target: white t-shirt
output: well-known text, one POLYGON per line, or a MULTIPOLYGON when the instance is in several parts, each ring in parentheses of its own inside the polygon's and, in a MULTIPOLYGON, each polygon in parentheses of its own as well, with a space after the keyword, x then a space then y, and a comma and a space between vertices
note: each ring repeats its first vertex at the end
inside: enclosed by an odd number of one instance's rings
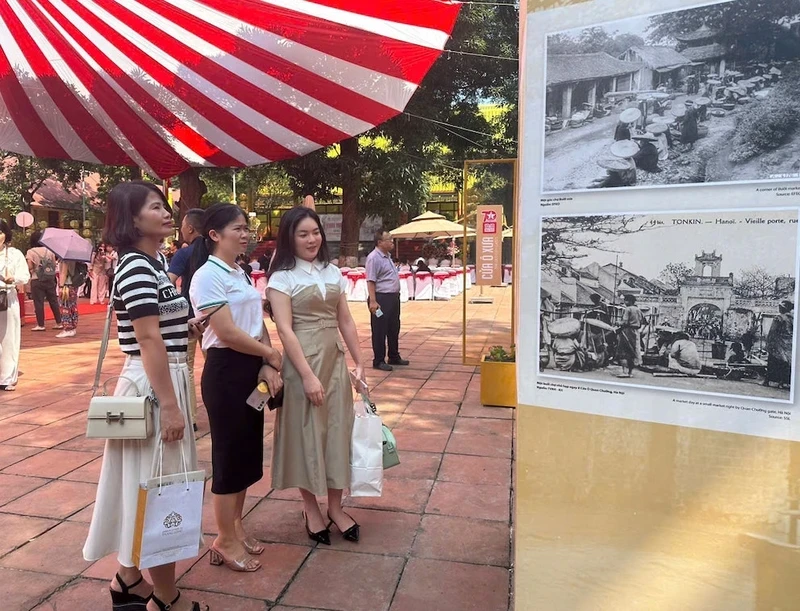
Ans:
MULTIPOLYGON (((230 308, 234 324, 253 338, 261 339, 264 330, 263 319, 262 300, 258 291, 253 287, 244 271, 239 266, 231 267, 220 259, 212 255, 204 265, 197 270, 192 279, 189 294, 193 310, 200 315, 203 311, 212 310, 220 305, 227 304, 230 308)), ((206 350, 213 347, 228 348, 215 334, 210 324, 203 334, 202 347, 206 350)))
POLYGON ((324 265, 318 261, 311 263, 298 258, 295 267, 291 270, 276 271, 269 280, 268 288, 276 290, 292 297, 308 286, 317 285, 324 299, 327 291, 326 284, 338 285, 343 293, 346 293, 347 283, 338 267, 332 264, 324 265))

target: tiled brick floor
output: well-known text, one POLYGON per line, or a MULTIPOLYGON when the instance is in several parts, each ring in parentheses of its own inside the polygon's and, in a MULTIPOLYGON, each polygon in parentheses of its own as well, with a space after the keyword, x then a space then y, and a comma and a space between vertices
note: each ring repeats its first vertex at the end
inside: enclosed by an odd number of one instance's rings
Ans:
MULTIPOLYGON (((404 304, 401 351, 413 363, 388 375, 367 370, 379 411, 396 436, 403 463, 386 473, 383 498, 345 500, 351 514, 362 526, 360 544, 347 543, 334 530, 332 547, 316 546, 305 536, 298 491, 273 491, 269 478, 272 421, 267 422, 265 441, 265 477, 248 491, 245 522, 249 530, 268 545, 260 559, 265 569, 254 574, 238 574, 209 564, 205 548, 199 558, 179 563, 180 586, 189 597, 207 602, 214 611, 470 611, 507 611, 509 606, 510 516, 513 410, 481 406, 477 368, 461 364, 461 305, 459 301, 404 304)), ((16 393, 0 393, 0 607, 4 611, 89 611, 111 608, 106 586, 116 567, 114 556, 89 564, 80 556, 94 501, 103 443, 83 438, 84 421, 103 318, 100 313, 82 317, 76 339, 55 340, 55 332, 35 333, 24 327, 21 368, 24 373, 16 393)), ((509 343, 511 289, 491 289, 494 305, 469 305, 468 354, 479 356, 487 345, 509 343)), ((210 436, 202 407, 197 451, 202 466, 210 471, 210 436)), ((367 358, 371 357, 368 316, 363 304, 352 305, 367 358)), ((112 346, 103 371, 109 376, 121 367, 122 355, 112 346)), ((208 497, 204 525, 209 543, 216 529, 208 497)), ((197 364, 198 386, 203 357, 197 364)))

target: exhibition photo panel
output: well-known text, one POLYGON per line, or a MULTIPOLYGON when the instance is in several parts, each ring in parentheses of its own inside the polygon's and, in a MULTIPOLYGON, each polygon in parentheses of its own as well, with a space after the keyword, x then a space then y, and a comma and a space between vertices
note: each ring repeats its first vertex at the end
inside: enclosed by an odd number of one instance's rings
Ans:
POLYGON ((800 121, 800 21, 792 1, 766 2, 759 0, 734 0, 611 21, 547 34, 544 79, 542 193, 557 193, 599 189, 796 180, 800 177, 800 133, 794 131, 800 121))

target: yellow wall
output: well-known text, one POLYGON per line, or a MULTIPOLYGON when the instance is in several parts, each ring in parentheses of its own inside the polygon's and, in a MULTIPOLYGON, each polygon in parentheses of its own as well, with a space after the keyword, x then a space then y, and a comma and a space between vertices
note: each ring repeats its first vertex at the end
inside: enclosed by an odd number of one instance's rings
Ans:
MULTIPOLYGON (((789 518, 782 512, 796 495, 800 469, 800 447, 797 443, 559 411, 520 404, 516 412, 515 533, 514 601, 516 611, 784 611, 800 609, 800 548, 786 544, 789 518)), ((528 11, 575 3, 563 0, 528 0, 528 11)))

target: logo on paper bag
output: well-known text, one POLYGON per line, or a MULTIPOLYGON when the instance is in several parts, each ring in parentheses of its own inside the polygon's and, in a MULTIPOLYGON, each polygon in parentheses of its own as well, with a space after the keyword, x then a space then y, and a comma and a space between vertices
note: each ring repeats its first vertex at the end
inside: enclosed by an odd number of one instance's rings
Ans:
POLYGON ((163 524, 165 528, 169 529, 176 528, 181 525, 183 519, 181 515, 176 512, 172 512, 164 519, 163 524))

